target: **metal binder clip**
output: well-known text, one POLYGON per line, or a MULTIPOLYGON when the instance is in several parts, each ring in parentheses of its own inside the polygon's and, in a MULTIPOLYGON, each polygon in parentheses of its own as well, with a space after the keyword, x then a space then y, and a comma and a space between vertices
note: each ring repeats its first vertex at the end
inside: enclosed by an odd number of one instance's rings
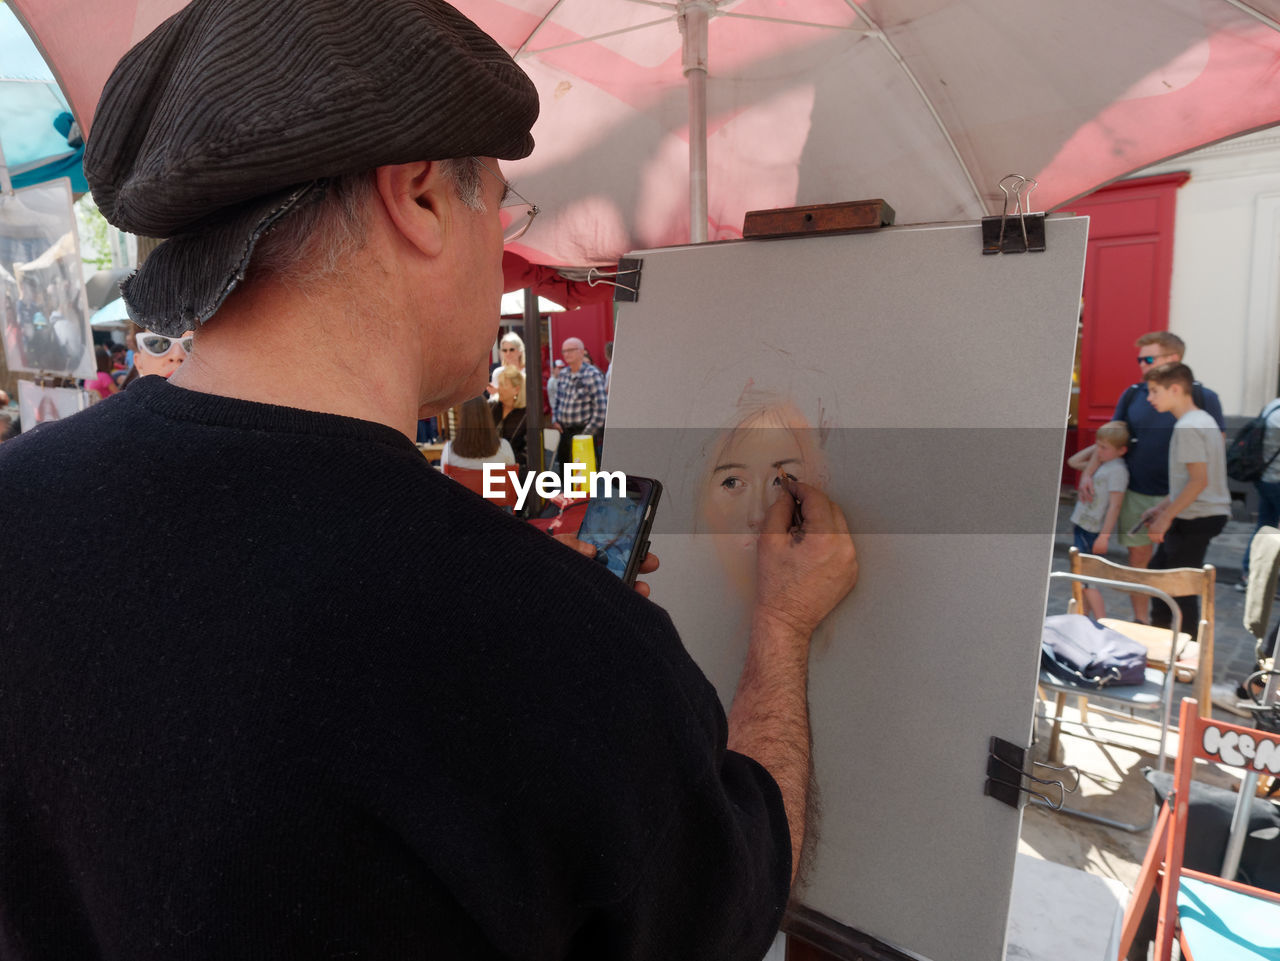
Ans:
POLYGON ((1029 212, 1029 196, 1039 184, 1035 179, 1009 173, 997 184, 1005 198, 1001 215, 997 217, 986 217, 982 219, 982 254, 1034 252, 1045 251, 1044 214, 1033 214, 1029 212), (1010 188, 1014 193, 1011 199, 1010 188), (1010 211, 1011 201, 1014 209, 1010 211))
POLYGON ((594 287, 604 283, 615 287, 615 302, 638 302, 638 292, 643 261, 638 258, 620 258, 616 271, 609 272, 593 267, 587 270, 586 279, 588 286, 594 287), (632 285, 617 282, 607 278, 615 278, 633 274, 632 285))
POLYGON ((1031 767, 1061 773, 1072 773, 1073 785, 1068 788, 1063 780, 1041 778, 1029 772, 1026 765, 1026 749, 995 736, 990 738, 984 793, 1014 808, 1019 807, 1022 794, 1026 794, 1031 802, 1058 811, 1062 810, 1066 794, 1075 792, 1079 785, 1079 770, 1073 766, 1060 767, 1033 761, 1031 767), (1056 802, 1049 794, 1024 784, 1024 780, 1046 787, 1058 786, 1058 795, 1056 802))

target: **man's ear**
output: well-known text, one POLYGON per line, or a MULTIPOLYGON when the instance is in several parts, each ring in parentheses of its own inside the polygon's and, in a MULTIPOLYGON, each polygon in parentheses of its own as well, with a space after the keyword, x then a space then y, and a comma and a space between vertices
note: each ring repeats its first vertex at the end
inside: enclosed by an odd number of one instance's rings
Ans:
POLYGON ((439 163, 425 162, 380 166, 375 171, 376 189, 391 222, 406 241, 428 256, 437 256, 443 250, 446 220, 448 216, 447 191, 454 189, 450 181, 444 177, 439 163))

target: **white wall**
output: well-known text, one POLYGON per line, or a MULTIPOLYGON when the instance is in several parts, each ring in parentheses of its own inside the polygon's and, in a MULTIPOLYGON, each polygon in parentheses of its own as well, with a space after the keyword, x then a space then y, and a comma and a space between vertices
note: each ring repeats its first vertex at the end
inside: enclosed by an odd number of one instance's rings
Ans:
POLYGON ((1219 393, 1225 414, 1253 414, 1276 394, 1280 365, 1280 131, 1273 129, 1237 138, 1143 170, 1140 175, 1189 170, 1192 176, 1177 192, 1173 271, 1169 328, 1188 344, 1186 360, 1201 381, 1219 393))

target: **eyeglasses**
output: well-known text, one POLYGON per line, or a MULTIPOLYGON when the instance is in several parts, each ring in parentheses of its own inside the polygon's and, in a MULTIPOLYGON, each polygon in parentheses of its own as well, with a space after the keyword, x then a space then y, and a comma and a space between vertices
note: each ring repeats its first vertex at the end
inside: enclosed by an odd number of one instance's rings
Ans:
POLYGON ((193 334, 189 333, 179 337, 173 337, 149 331, 145 331, 137 335, 136 342, 139 348, 149 355, 156 357, 163 357, 169 353, 175 343, 179 343, 186 354, 191 352, 193 341, 193 334))
POLYGON ((1136 357, 1139 364, 1153 364, 1158 359, 1172 355, 1164 354, 1158 355, 1143 355, 1136 357))
POLYGON ((504 187, 504 193, 499 209, 513 209, 512 219, 504 230, 503 239, 504 246, 521 237, 530 227, 540 208, 522 197, 511 185, 508 181, 477 158, 477 163, 499 181, 504 187), (516 208, 527 208, 522 211, 516 208))

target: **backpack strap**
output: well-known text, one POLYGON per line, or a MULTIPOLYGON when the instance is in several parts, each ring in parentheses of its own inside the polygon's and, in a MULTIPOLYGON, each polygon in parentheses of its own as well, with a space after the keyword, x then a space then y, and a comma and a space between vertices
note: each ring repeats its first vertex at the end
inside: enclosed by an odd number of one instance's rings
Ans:
MULTIPOLYGON (((1265 444, 1267 425, 1267 421, 1269 417, 1280 405, 1280 398, 1276 398, 1267 404, 1259 414, 1259 418, 1262 422, 1263 442, 1265 444)), ((1280 454, 1280 446, 1278 446, 1276 451, 1266 461, 1263 468, 1263 473, 1267 470, 1280 454)))
POLYGON ((1117 419, 1125 421, 1129 429, 1129 432, 1132 438, 1135 429, 1129 419, 1129 412, 1134 398, 1139 390, 1143 387, 1143 383, 1136 383, 1129 386, 1124 393, 1121 398, 1119 406, 1119 415, 1117 419))

